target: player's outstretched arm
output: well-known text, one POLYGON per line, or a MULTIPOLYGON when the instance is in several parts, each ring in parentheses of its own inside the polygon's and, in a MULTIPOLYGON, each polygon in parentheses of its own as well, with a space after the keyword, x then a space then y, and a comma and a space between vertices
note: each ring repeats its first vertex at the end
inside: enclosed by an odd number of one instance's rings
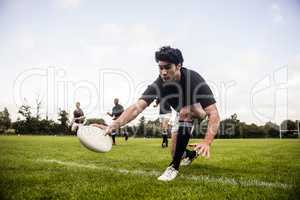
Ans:
POLYGON ((112 131, 124 125, 125 125, 137 117, 148 105, 146 101, 142 99, 139 99, 136 103, 130 106, 126 109, 124 111, 119 117, 118 119, 113 121, 111 125, 106 129, 106 134, 111 134, 112 131))
POLYGON ((108 126, 101 124, 90 124, 90 126, 99 127, 97 128, 106 129, 107 127, 108 126))
POLYGON ((113 117, 112 113, 109 112, 105 113, 111 117, 113 117))
POLYGON ((217 134, 220 122, 220 118, 219 113, 217 109, 216 104, 213 104, 204 109, 208 116, 208 126, 206 135, 204 140, 210 144, 212 143, 216 134, 217 134))
POLYGON ((206 134, 203 142, 199 143, 195 148, 196 151, 201 155, 208 158, 210 157, 210 145, 213 141, 215 136, 217 133, 219 127, 220 119, 219 114, 217 109, 216 104, 214 104, 209 106, 204 109, 208 117, 208 126, 206 134))

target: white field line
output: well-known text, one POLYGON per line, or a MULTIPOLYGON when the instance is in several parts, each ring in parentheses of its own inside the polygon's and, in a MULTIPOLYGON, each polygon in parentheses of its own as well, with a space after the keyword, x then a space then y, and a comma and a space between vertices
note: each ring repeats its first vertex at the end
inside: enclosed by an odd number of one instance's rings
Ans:
MULTIPOLYGON (((199 175, 201 176, 192 176, 181 175, 178 177, 189 180, 205 182, 239 186, 246 187, 255 186, 253 187, 258 187, 277 188, 288 189, 292 187, 292 185, 284 184, 286 183, 272 182, 267 182, 261 181, 254 179, 237 179, 222 177, 214 177, 199 175)), ((135 175, 152 176, 158 176, 163 172, 153 171, 133 170, 121 169, 105 167, 100 167, 95 165, 89 164, 81 164, 73 162, 67 162, 59 160, 51 159, 38 159, 37 162, 41 162, 54 163, 70 167, 90 169, 102 170, 115 172, 123 174, 131 174, 135 175)))

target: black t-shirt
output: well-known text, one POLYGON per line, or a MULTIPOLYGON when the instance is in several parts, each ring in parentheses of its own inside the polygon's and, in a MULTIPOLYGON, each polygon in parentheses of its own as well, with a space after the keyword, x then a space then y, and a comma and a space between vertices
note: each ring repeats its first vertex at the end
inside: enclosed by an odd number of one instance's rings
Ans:
POLYGON ((163 105, 162 103, 161 105, 160 102, 159 98, 156 99, 156 104, 159 104, 159 110, 159 114, 167 114, 172 112, 171 107, 166 101, 163 105))
POLYGON ((196 72, 183 67, 181 69, 181 77, 179 81, 171 81, 163 82, 160 76, 145 90, 140 99, 142 99, 146 101, 149 106, 157 97, 160 101, 160 105, 164 105, 168 104, 174 109, 179 112, 182 107, 195 104, 200 103, 203 108, 205 108, 215 103, 216 102, 214 98, 213 94, 211 90, 203 78, 196 72))
POLYGON ((116 119, 123 113, 124 109, 122 105, 118 104, 116 105, 112 108, 112 114, 114 118, 115 119, 116 119))
MULTIPOLYGON (((74 118, 76 118, 84 116, 84 114, 81 108, 74 110, 73 114, 74 118)), ((75 122, 78 123, 83 123, 84 121, 84 119, 75 119, 75 122)))

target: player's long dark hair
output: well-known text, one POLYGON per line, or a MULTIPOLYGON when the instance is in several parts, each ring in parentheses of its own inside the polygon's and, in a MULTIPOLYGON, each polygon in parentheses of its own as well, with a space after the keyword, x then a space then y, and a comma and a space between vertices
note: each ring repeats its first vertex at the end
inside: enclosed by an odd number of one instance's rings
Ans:
POLYGON ((180 50, 175 48, 171 48, 170 46, 164 46, 159 49, 160 50, 155 52, 155 58, 156 62, 162 61, 172 63, 177 65, 179 64, 183 65, 182 64, 184 60, 182 54, 180 50))

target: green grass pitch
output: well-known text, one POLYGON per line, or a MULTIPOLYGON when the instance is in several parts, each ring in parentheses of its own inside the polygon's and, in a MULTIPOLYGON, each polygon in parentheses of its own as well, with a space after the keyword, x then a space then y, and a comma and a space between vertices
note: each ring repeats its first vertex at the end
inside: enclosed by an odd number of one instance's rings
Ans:
MULTIPOLYGON (((173 182, 163 182, 157 181, 157 177, 164 171, 170 161, 169 149, 160 147, 161 139, 138 139, 130 138, 126 143, 123 138, 117 138, 117 144, 109 153, 97 153, 89 151, 81 145, 76 137, 32 136, 0 136, 0 199, 131 199, 252 199, 299 199, 300 175, 300 140, 276 139, 216 140, 212 146, 210 159, 198 158, 190 166, 181 167, 179 175, 173 182)), ((198 139, 194 139, 189 142, 194 143, 198 139)))

